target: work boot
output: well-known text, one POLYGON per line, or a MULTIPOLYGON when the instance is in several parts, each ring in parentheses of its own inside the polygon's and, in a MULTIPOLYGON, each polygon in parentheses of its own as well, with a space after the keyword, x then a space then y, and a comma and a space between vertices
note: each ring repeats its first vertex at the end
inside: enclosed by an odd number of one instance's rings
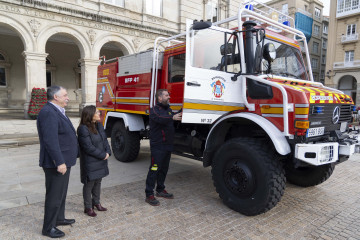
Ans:
POLYGON ((148 197, 146 197, 145 202, 146 202, 153 206, 159 206, 160 204, 160 202, 153 196, 155 195, 151 195, 148 197))
POLYGON ((158 192, 156 192, 156 196, 158 197, 162 197, 168 199, 173 199, 174 197, 174 195, 170 193, 169 193, 165 190, 161 191, 160 193, 158 192))

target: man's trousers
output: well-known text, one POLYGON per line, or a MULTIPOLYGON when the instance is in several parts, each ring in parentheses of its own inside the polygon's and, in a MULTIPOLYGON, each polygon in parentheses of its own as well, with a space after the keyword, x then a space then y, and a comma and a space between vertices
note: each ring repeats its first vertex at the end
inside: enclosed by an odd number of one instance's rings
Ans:
POLYGON ((52 228, 56 226, 56 221, 63 221, 65 218, 65 204, 68 187, 70 172, 71 168, 67 168, 67 172, 63 175, 59 172, 58 172, 56 168, 43 168, 45 175, 45 182, 46 192, 45 201, 44 216, 43 231, 48 231, 52 228))
POLYGON ((146 197, 151 196, 149 195, 154 195, 154 191, 155 185, 156 183, 156 190, 157 192, 161 192, 165 189, 165 185, 164 184, 168 170, 171 156, 171 151, 164 150, 160 150, 155 148, 151 148, 151 162, 148 173, 146 181, 146 190, 145 188, 146 197))

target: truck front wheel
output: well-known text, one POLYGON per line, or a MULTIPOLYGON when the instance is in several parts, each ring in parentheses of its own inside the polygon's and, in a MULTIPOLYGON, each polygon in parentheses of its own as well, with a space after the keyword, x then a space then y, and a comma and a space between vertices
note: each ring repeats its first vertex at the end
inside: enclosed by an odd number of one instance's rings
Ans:
POLYGON ((212 168, 212 176, 214 185, 220 197, 228 207, 245 215, 251 216, 263 213, 274 207, 280 200, 284 192, 286 179, 281 162, 277 159, 275 151, 265 142, 250 138, 236 138, 228 141, 223 144, 216 153, 213 159, 212 168))
POLYGON ((139 133, 137 132, 132 132, 127 130, 124 124, 124 123, 119 121, 115 123, 112 129, 111 136, 111 144, 113 153, 116 159, 122 162, 130 162, 136 159, 138 155, 140 147, 140 140, 139 133))
POLYGON ((285 165, 286 177, 289 182, 295 185, 303 187, 307 187, 317 185, 327 180, 332 174, 335 167, 334 163, 320 166, 314 166, 302 167, 294 168, 293 164, 289 163, 285 165))

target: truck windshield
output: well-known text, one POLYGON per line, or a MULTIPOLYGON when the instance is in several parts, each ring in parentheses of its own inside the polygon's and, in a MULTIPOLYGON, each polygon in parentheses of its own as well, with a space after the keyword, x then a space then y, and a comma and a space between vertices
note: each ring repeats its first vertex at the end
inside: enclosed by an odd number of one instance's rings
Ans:
MULTIPOLYGON (((307 76, 302 57, 301 56, 301 52, 296 48, 286 44, 282 43, 269 39, 265 39, 265 43, 274 43, 276 50, 276 58, 271 64, 271 74, 281 76, 295 78, 305 80, 307 80, 307 76)), ((261 69, 264 74, 268 66, 267 61, 263 60, 261 69)))

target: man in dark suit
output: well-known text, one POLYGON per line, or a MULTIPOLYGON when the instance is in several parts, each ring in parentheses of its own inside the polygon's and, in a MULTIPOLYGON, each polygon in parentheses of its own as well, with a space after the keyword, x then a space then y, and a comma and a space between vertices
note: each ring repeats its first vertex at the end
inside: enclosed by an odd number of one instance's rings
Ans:
POLYGON ((65 114, 65 107, 67 106, 69 99, 66 89, 59 86, 53 86, 48 89, 47 94, 48 102, 41 110, 38 116, 37 122, 37 126, 40 143, 40 157, 39 166, 43 168, 45 175, 45 180, 46 192, 44 214, 44 220, 42 234, 54 238, 62 237, 66 234, 55 226, 64 225, 69 225, 76 222, 74 219, 65 219, 65 204, 71 167, 75 165, 78 154, 78 143, 75 130, 69 118, 65 114))

